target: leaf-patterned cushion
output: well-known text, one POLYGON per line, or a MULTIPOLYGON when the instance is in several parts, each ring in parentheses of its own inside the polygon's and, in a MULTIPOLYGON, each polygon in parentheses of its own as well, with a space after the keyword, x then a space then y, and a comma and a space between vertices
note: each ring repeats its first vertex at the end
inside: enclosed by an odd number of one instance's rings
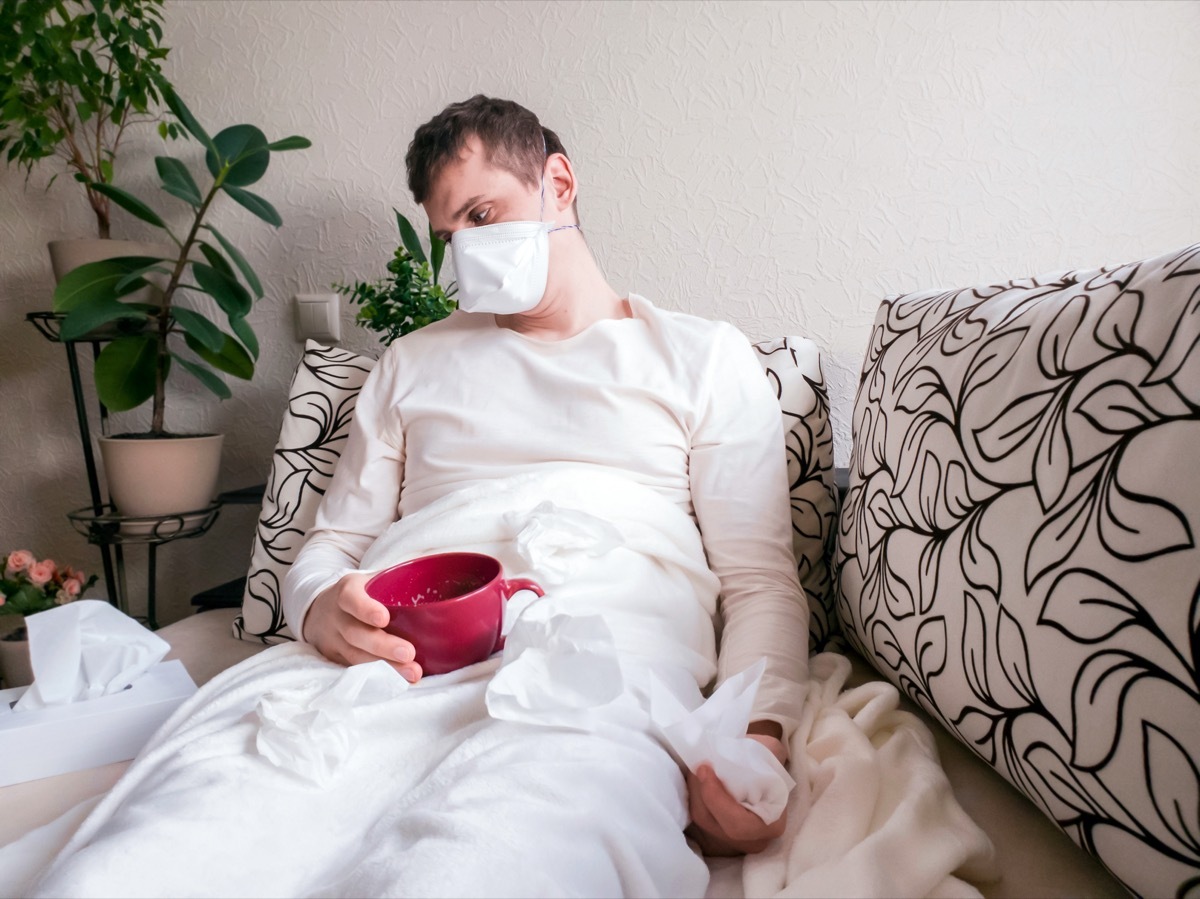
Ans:
POLYGON ((376 360, 339 348, 329 348, 309 339, 291 384, 279 439, 275 447, 254 541, 240 616, 234 620, 234 632, 239 638, 272 644, 294 639, 282 613, 281 594, 283 580, 316 516, 316 512, 345 443, 358 394, 376 360))
POLYGON ((781 405, 789 476, 794 551, 801 583, 809 597, 810 651, 816 652, 842 645, 835 616, 831 566, 836 527, 836 492, 834 484, 833 433, 819 350, 813 341, 795 336, 754 343, 754 348, 781 405))
POLYGON ((850 486, 839 521, 837 614, 851 644, 1023 792, 1134 891, 1146 895, 1196 895, 1200 885, 1200 471, 1200 249, 1199 245, 1144 262, 947 292, 928 292, 888 298, 879 309, 855 401, 850 486))
MULTIPOLYGON (((294 639, 283 618, 280 592, 283 579, 316 515, 316 511, 342 449, 358 392, 375 362, 372 358, 309 341, 292 383, 255 536, 241 613, 233 627, 238 638, 274 643, 294 639)), ((794 545, 801 581, 810 596, 810 645, 815 649, 825 647, 834 634, 833 595, 829 564, 836 514, 829 407, 817 347, 807 339, 791 337, 755 344, 759 358, 781 402, 791 488, 794 545)))

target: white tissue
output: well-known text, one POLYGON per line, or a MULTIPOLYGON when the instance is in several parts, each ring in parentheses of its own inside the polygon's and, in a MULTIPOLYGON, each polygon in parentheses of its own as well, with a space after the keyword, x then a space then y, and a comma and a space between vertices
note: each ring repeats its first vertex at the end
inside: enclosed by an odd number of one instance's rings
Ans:
POLYGON ((122 691, 163 658, 170 648, 167 642, 104 600, 79 600, 26 618, 34 682, 13 708, 15 712, 86 700, 122 691))
POLYGON ((517 551, 541 580, 548 584, 560 584, 566 582, 577 569, 582 557, 599 557, 624 544, 624 538, 618 529, 603 519, 579 510, 561 508, 548 500, 537 505, 528 515, 509 514, 513 521, 527 520, 514 541, 517 551))
POLYGON ((650 679, 651 719, 657 725, 661 737, 693 774, 703 762, 710 764, 716 775, 734 798, 769 824, 777 820, 785 809, 788 795, 796 783, 767 747, 745 735, 752 713, 754 699, 765 668, 765 660, 760 659, 755 665, 728 679, 705 701, 691 712, 668 687, 652 673, 650 679))
POLYGON ((268 691, 258 702, 255 712, 259 720, 256 749, 267 761, 304 779, 325 787, 354 750, 353 726, 358 709, 390 700, 407 691, 409 683, 386 662, 380 660, 349 667, 327 688, 313 695, 311 686, 301 690, 268 691))
POLYGON ((535 604, 516 621, 507 637, 501 666, 490 682, 486 694, 487 709, 492 718, 540 724, 588 728, 587 710, 606 705, 619 697, 625 688, 611 632, 602 617, 555 614, 544 620, 530 614, 539 607, 535 604))

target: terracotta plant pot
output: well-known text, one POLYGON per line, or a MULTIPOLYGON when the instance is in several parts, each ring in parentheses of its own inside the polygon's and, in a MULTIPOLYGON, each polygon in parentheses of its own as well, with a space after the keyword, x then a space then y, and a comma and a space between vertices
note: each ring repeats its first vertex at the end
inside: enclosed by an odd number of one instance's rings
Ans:
POLYGON ((211 504, 216 494, 223 435, 205 435, 192 437, 100 437, 99 442, 110 497, 119 514, 136 517, 170 515, 202 510, 211 504))

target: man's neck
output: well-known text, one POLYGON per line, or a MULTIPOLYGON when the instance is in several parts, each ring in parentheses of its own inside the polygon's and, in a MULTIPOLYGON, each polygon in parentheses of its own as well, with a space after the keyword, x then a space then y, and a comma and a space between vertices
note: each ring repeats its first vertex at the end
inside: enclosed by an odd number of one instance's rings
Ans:
POLYGON ((550 239, 557 242, 551 249, 552 266, 543 300, 533 311, 514 315, 496 315, 497 324, 532 338, 547 341, 556 341, 574 336, 600 320, 628 318, 632 315, 628 302, 620 297, 603 276, 579 232, 566 232, 550 239))

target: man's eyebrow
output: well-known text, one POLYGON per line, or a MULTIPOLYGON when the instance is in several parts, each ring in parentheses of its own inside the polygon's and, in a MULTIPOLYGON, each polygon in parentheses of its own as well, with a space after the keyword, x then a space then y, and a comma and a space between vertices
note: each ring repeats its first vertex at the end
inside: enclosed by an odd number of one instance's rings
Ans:
POLYGON ((484 198, 484 195, 480 194, 470 198, 456 211, 453 217, 454 220, 458 220, 468 212, 470 208, 484 198))
MULTIPOLYGON (((459 220, 468 212, 470 208, 483 199, 485 195, 480 194, 470 198, 455 212, 451 220, 453 222, 459 220)), ((449 233, 443 230, 436 233, 440 240, 448 242, 450 238, 449 233)))

